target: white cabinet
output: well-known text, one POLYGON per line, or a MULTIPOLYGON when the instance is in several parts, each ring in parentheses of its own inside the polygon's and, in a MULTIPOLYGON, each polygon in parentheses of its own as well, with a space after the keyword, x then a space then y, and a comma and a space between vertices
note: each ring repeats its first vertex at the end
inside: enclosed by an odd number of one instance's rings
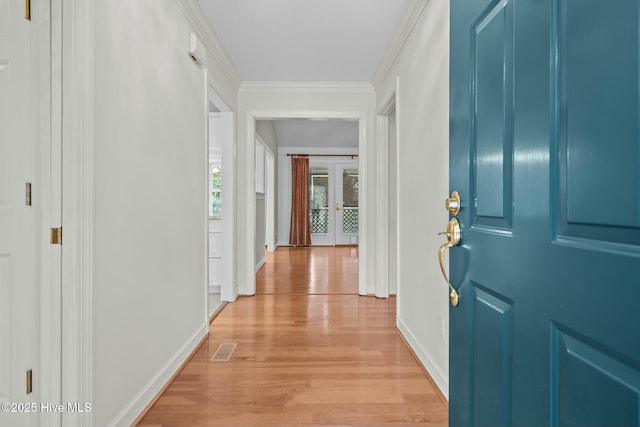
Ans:
POLYGON ((211 219, 209 222, 209 289, 211 293, 219 293, 221 284, 221 261, 222 255, 221 251, 222 245, 222 221, 218 219, 211 219))

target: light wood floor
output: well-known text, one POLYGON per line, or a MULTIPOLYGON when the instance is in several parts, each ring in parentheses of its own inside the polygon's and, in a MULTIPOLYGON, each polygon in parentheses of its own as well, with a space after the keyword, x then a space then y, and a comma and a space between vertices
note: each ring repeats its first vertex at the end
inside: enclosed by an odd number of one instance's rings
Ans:
POLYGON ((258 272, 256 276, 256 288, 257 294, 281 294, 292 295, 325 294, 338 295, 343 294, 358 295, 358 246, 340 246, 338 247, 324 247, 280 248, 272 253, 267 253, 267 262, 258 272))
POLYGON ((268 254, 267 265, 258 273, 257 296, 242 297, 227 306, 211 325, 209 337, 138 425, 143 426, 339 426, 349 425, 370 426, 442 426, 447 424, 447 407, 395 328, 395 298, 383 299, 357 296, 357 248, 280 248, 273 254, 268 254), (229 363, 212 363, 208 361, 221 342, 235 342, 239 345, 229 363))

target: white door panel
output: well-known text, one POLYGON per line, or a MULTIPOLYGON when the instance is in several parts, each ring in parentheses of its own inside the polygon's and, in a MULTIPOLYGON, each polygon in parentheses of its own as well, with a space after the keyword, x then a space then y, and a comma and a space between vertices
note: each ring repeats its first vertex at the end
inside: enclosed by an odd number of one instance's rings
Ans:
POLYGON ((37 425, 39 419, 38 378, 39 350, 38 315, 40 306, 36 284, 38 275, 35 249, 38 230, 38 206, 35 197, 33 206, 26 206, 25 183, 33 181, 34 161, 36 157, 32 136, 31 107, 30 22, 24 18, 24 2, 0 0, 0 344, 0 402, 14 404, 8 413, 5 404, 0 412, 0 425, 19 427, 37 425), (26 391, 26 374, 28 369, 33 369, 34 391, 29 395, 26 391), (23 406, 32 402, 37 405, 23 406))
MULTIPOLYGON (((0 209, 5 209, 9 207, 10 157, 10 153, 8 143, 9 118, 8 114, 10 71, 9 66, 4 58, 0 57, 0 209)), ((3 48, 2 41, 7 39, 6 35, 0 34, 0 49, 3 48)), ((0 13, 4 12, 0 8, 0 13)), ((0 24, 0 29, 3 28, 0 24)))
MULTIPOLYGON (((10 311, 11 307, 10 300, 10 294, 11 274, 10 270, 11 260, 9 256, 5 254, 0 256, 0 339, 3 343, 11 341, 4 341, 10 338, 10 320, 11 322, 10 311)), ((0 402, 9 402, 11 397, 10 382, 10 355, 11 346, 3 345, 0 348, 0 402)))

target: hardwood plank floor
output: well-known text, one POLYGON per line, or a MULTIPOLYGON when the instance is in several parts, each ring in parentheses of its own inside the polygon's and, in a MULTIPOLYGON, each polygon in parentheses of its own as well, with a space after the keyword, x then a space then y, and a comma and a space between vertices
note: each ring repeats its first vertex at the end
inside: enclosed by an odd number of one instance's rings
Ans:
POLYGON ((336 426, 348 425, 371 426, 443 426, 447 424, 447 409, 424 371, 418 364, 395 328, 395 298, 383 299, 357 296, 357 248, 280 248, 273 254, 268 254, 267 264, 258 275, 258 296, 242 297, 227 306, 211 325, 209 337, 138 425, 143 426, 336 426), (229 363, 213 363, 209 360, 222 342, 235 342, 239 345, 229 363))
POLYGON ((299 248, 283 247, 272 253, 267 253, 267 262, 258 272, 256 276, 256 288, 257 294, 345 294, 358 295, 358 246, 339 246, 337 247, 303 247, 299 248))

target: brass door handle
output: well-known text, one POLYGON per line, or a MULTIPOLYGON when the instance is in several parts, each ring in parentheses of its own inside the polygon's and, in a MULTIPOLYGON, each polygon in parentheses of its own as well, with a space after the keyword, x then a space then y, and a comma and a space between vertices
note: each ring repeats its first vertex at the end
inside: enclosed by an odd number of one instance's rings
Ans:
POLYGON ((342 210, 341 209, 339 205, 340 202, 336 202, 336 211, 342 210))
POLYGON ((457 291, 450 282, 445 271, 443 258, 445 250, 457 245, 460 243, 461 230, 457 218, 452 218, 447 225, 447 231, 438 234, 447 236, 447 242, 440 246, 438 253, 438 258, 441 271, 444 278, 450 289, 450 301, 452 306, 455 307, 459 305, 459 295, 457 291))

